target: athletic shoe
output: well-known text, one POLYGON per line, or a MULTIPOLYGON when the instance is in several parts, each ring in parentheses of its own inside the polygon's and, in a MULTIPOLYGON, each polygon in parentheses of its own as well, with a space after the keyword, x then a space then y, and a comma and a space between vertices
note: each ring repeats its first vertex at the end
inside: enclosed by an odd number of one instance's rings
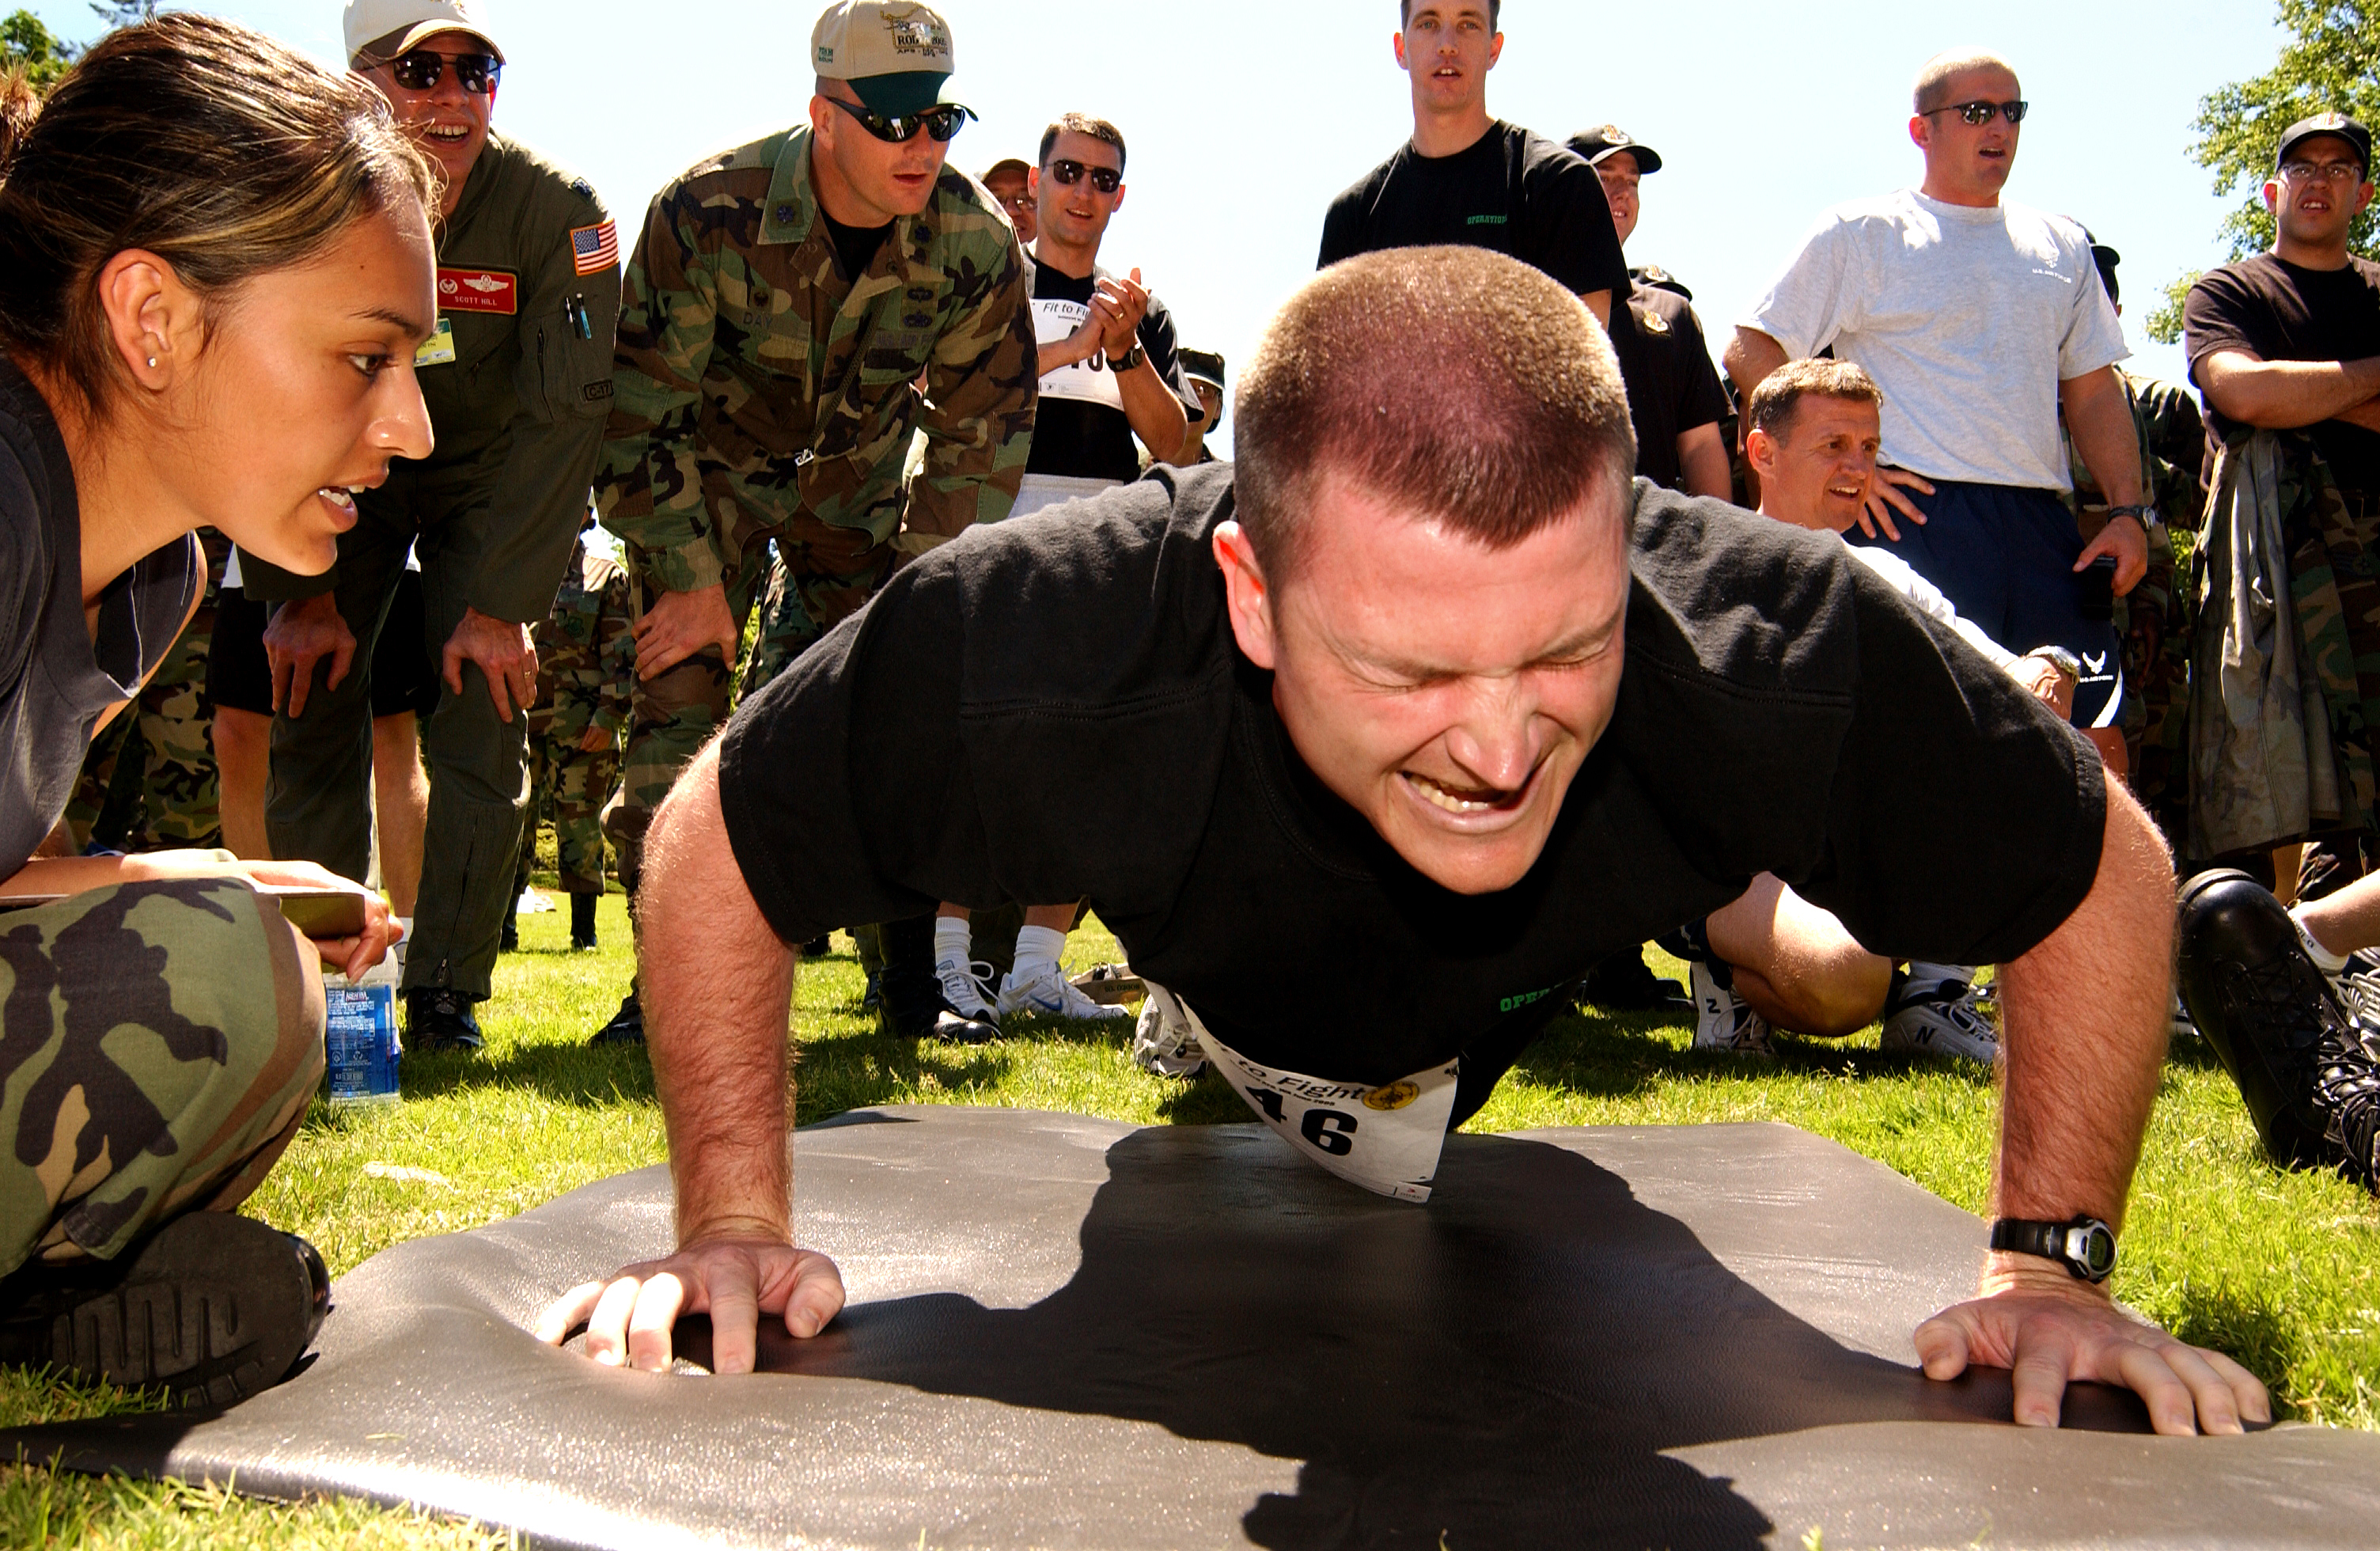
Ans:
POLYGON ((951 960, 937 963, 937 975, 944 1005, 964 1018, 997 1025, 1002 1012, 995 1004, 996 992, 990 982, 996 970, 989 963, 951 960))
POLYGON ((1904 971, 1895 969, 1879 1048, 1888 1052, 1952 1056, 1989 1064, 1999 1056, 1998 1031, 1980 1008, 1975 988, 1971 982, 1949 978, 1922 984, 1911 981, 1904 971))
POLYGON ((638 993, 632 988, 611 1019, 591 1036, 589 1043, 592 1046, 646 1043, 646 1037, 638 993))
POLYGON ((1656 976, 1644 961, 1640 949, 1631 948, 1615 953, 1593 965, 1577 988, 1576 999, 1609 1012, 1683 1011, 1693 1006, 1693 1000, 1676 981, 1656 976))
POLYGON ((2199 1029, 2236 1082, 2268 1156, 2287 1168, 2338 1168, 2371 1190, 2380 1179, 2380 1039, 2359 1030, 2339 1003, 2330 983, 2306 953, 2294 924, 2275 898, 2242 872, 2221 868, 2192 878, 2181 891, 2178 959, 2181 993, 2199 1029))
POLYGON ((261 1392, 282 1379, 312 1340, 329 1305, 329 1278, 320 1255, 307 1241, 232 1213, 188 1211, 117 1259, 54 1266, 33 1262, 0 1282, 0 1363, 40 1367, 129 1387, 163 1387, 176 1406, 226 1405, 261 1392))
POLYGON ((1132 1047, 1133 1060, 1140 1068, 1155 1075, 1192 1080, 1204 1072, 1209 1065, 1196 1034, 1170 994, 1150 986, 1137 1018, 1132 1047))
POLYGON ((1694 1048, 1728 1050, 1742 1054, 1773 1056, 1776 1052, 1769 1040, 1770 1030, 1766 1019, 1734 993, 1730 984, 1724 984, 1712 966, 1697 961, 1690 964, 1697 1020, 1694 1048))
POLYGON ((1071 983, 1058 967, 1050 964, 1021 983, 1014 970, 1002 977, 998 995, 998 1014, 1003 1017, 1015 1013, 1088 1021, 1126 1021, 1135 1017, 1130 1009, 1096 1002, 1071 983))
POLYGON ((407 993, 407 1049, 432 1053, 473 1052, 484 1048, 484 1037, 472 1012, 473 1000, 446 988, 420 988, 407 993))

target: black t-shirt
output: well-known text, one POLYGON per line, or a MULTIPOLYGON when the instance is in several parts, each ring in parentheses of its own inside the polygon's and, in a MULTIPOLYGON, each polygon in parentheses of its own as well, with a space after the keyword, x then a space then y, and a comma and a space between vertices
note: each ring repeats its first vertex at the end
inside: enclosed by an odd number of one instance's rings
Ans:
MULTIPOLYGON (((2194 384, 2201 360, 2218 350, 2244 350, 2265 361, 2349 361, 2380 356, 2380 264, 2351 256, 2346 269, 2332 271, 2305 269, 2266 253, 2208 272, 2189 290, 2184 306, 2185 345, 2194 384)), ((2380 434, 2337 420, 2325 420, 2311 428, 2316 444, 2340 486, 2380 499, 2380 434)), ((2219 443, 2241 429, 2208 406, 2209 441, 2219 443)))
POLYGON ((1615 305, 1609 335, 1626 388, 1638 444, 1636 473, 1660 485, 1678 488, 1682 475, 1676 442, 1680 433, 1719 421, 1729 413, 1728 402, 1698 321, 1687 298, 1660 285, 1633 283, 1623 306, 1615 305))
MULTIPOLYGON (((1102 358, 1045 376, 1038 393, 1027 473, 1128 481, 1139 476, 1140 467, 1127 415, 1118 406, 1070 395, 1076 382, 1086 392, 1113 393, 1116 385, 1102 358)), ((1198 414, 1200 406, 1178 360, 1178 338, 1168 309, 1152 292, 1137 330, 1137 338, 1156 373, 1185 406, 1185 414, 1198 414)), ((1076 280, 1041 263, 1036 266, 1034 300, 1087 307, 1106 270, 1095 269, 1092 275, 1076 280)), ((1036 306, 1037 324, 1045 309, 1036 306)), ((1166 461, 1177 450, 1166 449, 1166 461)))
POLYGON ((1639 483, 1624 671, 1613 721, 1577 775, 1542 857, 1519 885, 1493 895, 1460 897, 1422 878, 1303 767, 1272 709, 1269 679, 1237 652, 1208 538, 1232 512, 1231 465, 1153 475, 1067 511, 978 527, 915 562, 736 713, 724 740, 721 780, 725 826, 744 877, 775 930, 799 941, 841 924, 921 915, 937 903, 1088 897, 1140 972, 1183 997, 1221 1041, 1252 1060, 1326 1079, 1378 1084, 1464 1053, 1455 1118, 1468 1116, 1591 963, 1734 900, 1762 870, 1779 873, 1880 953, 1956 963, 2001 963, 2037 944, 2084 898, 2097 870, 2106 802, 2097 756, 2011 680, 1913 610, 1834 539, 1639 483), (1924 862, 1950 833, 1986 837, 1951 885, 1924 862))
POLYGON ((892 229, 892 222, 874 227, 856 227, 840 223, 821 209, 818 214, 826 226, 845 279, 856 280, 864 273, 892 229))
POLYGON ((15 875, 53 829, 67 805, 98 718, 108 706, 128 699, 172 647, 207 578, 197 536, 186 533, 139 561, 101 593, 96 636, 86 624, 83 602, 79 500, 67 453, 47 406, 15 365, 0 356, 0 880, 15 875))
POLYGON ((1577 294, 1609 290, 1617 303, 1631 288, 1626 267, 1598 176, 1591 165, 1567 148, 1521 127, 1499 121, 1474 145, 1449 157, 1422 157, 1409 142, 1333 201, 1325 218, 1318 268, 1360 254, 1402 247, 1455 245, 1490 248, 1529 263, 1577 294))

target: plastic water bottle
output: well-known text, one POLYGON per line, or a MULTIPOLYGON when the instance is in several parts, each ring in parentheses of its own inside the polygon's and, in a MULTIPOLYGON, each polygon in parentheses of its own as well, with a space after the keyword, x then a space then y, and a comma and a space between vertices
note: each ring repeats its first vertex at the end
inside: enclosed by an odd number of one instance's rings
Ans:
POLYGON ((334 1105, 386 1104, 399 1099, 398 1068, 401 1053, 395 1010, 399 962, 393 953, 356 980, 326 970, 323 979, 327 1007, 326 1037, 329 1097, 334 1105))

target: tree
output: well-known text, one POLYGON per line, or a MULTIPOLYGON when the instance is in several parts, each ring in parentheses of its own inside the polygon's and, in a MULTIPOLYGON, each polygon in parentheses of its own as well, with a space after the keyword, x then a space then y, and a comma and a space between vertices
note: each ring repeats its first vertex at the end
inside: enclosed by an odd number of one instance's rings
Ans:
MULTIPOLYGON (((2275 221, 2261 199, 2281 129, 2302 116, 2332 109, 2369 125, 2380 121, 2380 0, 2278 0, 2278 21, 2289 37, 2274 67, 2263 75, 2222 88, 2201 100, 2193 156, 2215 173, 2214 191, 2221 197, 2246 192, 2220 226, 2234 261, 2271 248, 2275 221)), ((2181 338, 2181 300, 2199 275, 2194 272, 2173 282, 2147 324, 2151 337, 2168 345, 2181 338)), ((2366 211, 2350 230, 2350 248, 2359 256, 2376 259, 2374 211, 2366 211)))
POLYGON ((161 0, 93 0, 90 8, 111 29, 132 25, 150 20, 155 14, 161 0))
POLYGON ((79 52, 50 33, 42 22, 29 10, 19 9, 0 19, 0 72, 21 70, 37 91, 43 91, 65 74, 79 52))

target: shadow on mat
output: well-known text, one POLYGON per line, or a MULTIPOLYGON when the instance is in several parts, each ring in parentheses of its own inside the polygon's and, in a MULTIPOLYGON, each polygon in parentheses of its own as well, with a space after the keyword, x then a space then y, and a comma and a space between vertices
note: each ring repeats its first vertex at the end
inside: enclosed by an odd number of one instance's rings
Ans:
MULTIPOLYGON (((1936 1386, 1912 1370, 1848 1349, 1764 1297, 1718 1261, 1682 1222, 1638 1204, 1622 1178, 1566 1149, 1509 1137, 1452 1137, 1427 1210, 1360 1194, 1283 1156, 1277 1169, 1184 1157, 1178 1132, 1168 1147, 1141 1133, 1117 1143, 1080 1235, 1082 1263, 1069 1284, 1026 1310, 993 1310, 962 1295, 934 1294, 856 1305, 816 1340, 796 1344, 764 1320, 760 1366, 772 1373, 868 1379, 1036 1409, 1124 1418, 1303 1462, 1296 1494, 1263 1496, 1243 1521, 1263 1545, 1630 1544, 1752 1547, 1776 1529, 1754 1505, 1662 1450, 1852 1422, 2007 1420, 2006 1375, 1936 1386)), ((2144 1431, 2145 1417, 2125 1396, 2083 1390, 2070 1399, 2069 1424, 2144 1431)), ((681 1354, 708 1363, 709 1324, 688 1319, 677 1332, 681 1354)))

